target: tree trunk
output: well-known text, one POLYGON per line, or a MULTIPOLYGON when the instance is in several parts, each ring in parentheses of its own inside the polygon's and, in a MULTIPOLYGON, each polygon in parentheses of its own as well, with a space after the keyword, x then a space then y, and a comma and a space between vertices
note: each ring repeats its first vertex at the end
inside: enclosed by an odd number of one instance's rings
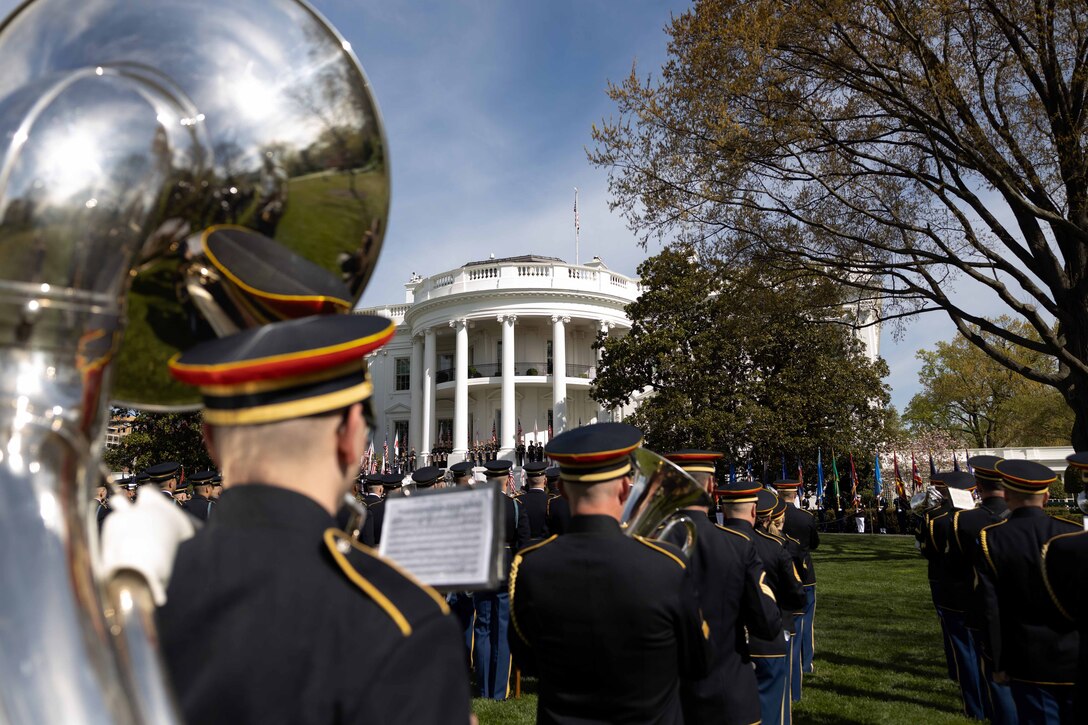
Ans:
POLYGON ((1071 433, 1071 444, 1076 452, 1088 450, 1088 375, 1071 374, 1072 384, 1065 393, 1065 400, 1074 411, 1074 422, 1071 433))

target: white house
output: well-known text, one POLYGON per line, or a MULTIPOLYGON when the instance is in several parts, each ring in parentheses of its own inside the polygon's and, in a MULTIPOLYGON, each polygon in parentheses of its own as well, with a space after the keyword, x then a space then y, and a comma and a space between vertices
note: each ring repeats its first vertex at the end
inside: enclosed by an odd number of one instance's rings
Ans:
POLYGON ((592 346, 599 334, 622 335, 631 327, 623 308, 639 296, 638 280, 610 271, 598 257, 585 265, 573 265, 556 258, 531 255, 471 262, 459 268, 424 278, 415 277, 407 284, 404 304, 364 308, 357 312, 390 316, 398 326, 393 340, 370 358, 370 372, 375 384, 374 409, 376 415, 375 448, 380 448, 387 436, 391 454, 395 439, 403 450, 415 449, 419 466, 437 444, 451 447, 450 464, 463 459, 468 446, 497 439, 500 457, 512 459, 515 446, 520 441, 546 443, 548 438, 576 425, 621 418, 624 411, 603 411, 588 395, 599 356, 592 346))

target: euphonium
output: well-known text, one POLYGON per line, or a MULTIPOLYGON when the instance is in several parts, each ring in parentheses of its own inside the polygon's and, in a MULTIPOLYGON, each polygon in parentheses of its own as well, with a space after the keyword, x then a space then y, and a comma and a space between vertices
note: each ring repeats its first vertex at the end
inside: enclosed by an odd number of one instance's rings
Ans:
POLYGON ((695 523, 682 509, 694 506, 711 506, 712 502, 706 491, 689 474, 672 462, 646 448, 637 448, 632 452, 633 464, 632 489, 622 514, 621 525, 627 535, 663 539, 676 543, 680 541, 673 533, 678 528, 683 528, 683 539, 680 545, 686 555, 690 556, 696 541, 695 523))
POLYGON ((944 499, 943 493, 936 487, 929 484, 925 489, 914 494, 911 499, 910 503, 911 509, 915 514, 920 515, 941 505, 944 499))
POLYGON ((350 309, 366 284, 380 250, 388 208, 389 183, 382 123, 365 77, 348 44, 305 3, 287 0, 30 0, 0 25, 0 403, 0 486, 6 503, 0 510, 0 719, 18 723, 169 722, 178 719, 154 643, 154 621, 145 582, 123 574, 108 582, 96 581, 92 561, 95 533, 90 510, 111 397, 133 407, 191 408, 196 398, 168 377, 165 362, 172 353, 202 339, 285 316, 350 309), (236 272, 273 259, 281 276, 270 289, 256 289, 236 272), (229 260, 212 254, 205 231, 216 224, 233 228, 229 260), (321 308, 308 308, 302 282, 323 276, 318 287, 338 290, 321 308))

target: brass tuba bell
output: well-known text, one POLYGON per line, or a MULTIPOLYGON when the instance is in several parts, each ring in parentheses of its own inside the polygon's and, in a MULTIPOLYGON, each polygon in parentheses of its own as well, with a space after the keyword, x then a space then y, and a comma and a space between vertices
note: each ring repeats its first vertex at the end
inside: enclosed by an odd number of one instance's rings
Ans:
POLYGON ((295 315, 349 311, 366 285, 381 248, 389 204, 388 160, 381 119, 367 80, 348 44, 308 4, 294 0, 30 0, 0 24, 0 315, 0 486, 6 501, 0 520, 0 582, 0 718, 18 722, 170 722, 178 719, 158 659, 149 599, 132 576, 98 582, 92 568, 91 491, 102 475, 99 463, 109 400, 151 409, 194 407, 198 398, 167 375, 168 357, 205 338, 295 315))
POLYGON ((626 535, 660 539, 679 544, 685 554, 690 556, 695 546, 696 532, 694 520, 682 510, 694 506, 711 506, 712 502, 706 491, 686 472, 674 463, 648 449, 639 447, 632 452, 633 465, 632 488, 621 518, 621 525, 626 535))

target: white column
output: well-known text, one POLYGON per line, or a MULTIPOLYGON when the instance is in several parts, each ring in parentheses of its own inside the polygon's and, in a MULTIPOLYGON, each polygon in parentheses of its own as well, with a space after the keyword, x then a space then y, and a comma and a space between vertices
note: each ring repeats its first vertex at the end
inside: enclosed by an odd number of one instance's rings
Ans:
POLYGON ((513 455, 516 443, 515 406, 514 384, 515 348, 514 326, 517 319, 516 315, 499 315, 498 319, 502 328, 502 361, 501 396, 501 433, 499 457, 515 459, 513 455))
POLYGON ((425 328, 424 333, 424 344, 422 374, 420 378, 422 391, 421 418, 421 454, 425 454, 424 460, 430 465, 431 461, 430 457, 434 444, 435 418, 434 411, 436 368, 436 334, 434 328, 425 328))
MULTIPOLYGON (((592 422, 610 422, 610 415, 608 409, 602 406, 598 408, 597 413, 592 422)), ((600 320, 600 333, 607 339, 609 331, 614 325, 610 322, 605 320, 600 320)), ((596 355, 594 378, 599 371, 602 356, 602 349, 597 349, 596 355)))
POLYGON ((407 450, 415 449, 417 454, 416 463, 417 468, 425 465, 421 458, 423 452, 421 435, 422 419, 422 372, 423 342, 420 335, 413 335, 412 339, 413 343, 410 360, 410 398, 411 404, 408 441, 405 442, 407 450))
POLYGON ((449 322, 456 332, 455 357, 455 392, 453 444, 453 449, 451 455, 451 463, 463 460, 468 447, 468 326, 466 318, 460 318, 449 322))
POLYGON ((551 318, 553 325, 553 435, 557 435, 567 429, 566 410, 566 371, 565 336, 565 324, 570 321, 570 317, 554 315, 551 318))

